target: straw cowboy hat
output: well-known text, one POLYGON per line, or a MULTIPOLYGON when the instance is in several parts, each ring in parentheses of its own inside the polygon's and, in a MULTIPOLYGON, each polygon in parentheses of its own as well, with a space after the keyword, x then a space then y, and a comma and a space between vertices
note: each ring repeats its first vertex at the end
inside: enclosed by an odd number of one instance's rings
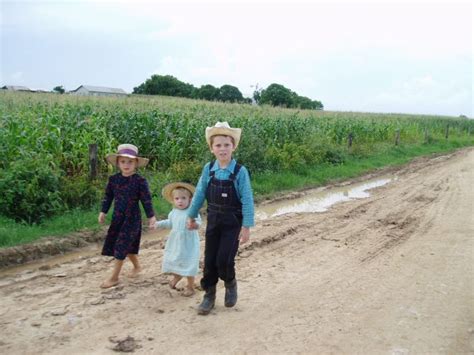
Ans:
POLYGON ((173 204, 173 198, 172 194, 173 190, 177 189, 178 188, 184 188, 188 190, 191 194, 191 196, 193 196, 195 191, 195 187, 192 185, 188 183, 180 182, 176 182, 174 183, 170 183, 165 186, 162 190, 162 195, 166 200, 172 204, 173 204))
POLYGON ((138 149, 135 145, 129 144, 120 144, 117 149, 117 153, 108 154, 106 157, 107 162, 108 162, 114 166, 117 166, 117 157, 126 157, 134 159, 137 159, 138 163, 137 162, 137 167, 145 167, 148 163, 149 159, 138 156, 138 149))
POLYGON ((229 136, 233 138, 235 147, 233 148, 237 148, 240 140, 241 134, 241 128, 231 128, 227 122, 217 122, 214 127, 206 127, 206 139, 210 148, 211 146, 211 137, 213 136, 220 135, 229 136))

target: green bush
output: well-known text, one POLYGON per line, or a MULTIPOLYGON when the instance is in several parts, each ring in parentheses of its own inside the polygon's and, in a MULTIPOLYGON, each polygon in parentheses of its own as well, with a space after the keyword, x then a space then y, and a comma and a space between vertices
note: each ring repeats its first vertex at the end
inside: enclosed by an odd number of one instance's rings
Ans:
POLYGON ((71 210, 77 208, 87 209, 97 204, 103 197, 105 186, 103 182, 99 181, 91 181, 86 177, 76 177, 74 178, 61 178, 61 184, 60 195, 66 209, 71 210))
POLYGON ((327 140, 323 139, 318 139, 317 141, 308 143, 308 149, 310 153, 307 159, 307 162, 312 165, 324 164, 325 163, 335 164, 339 164, 343 163, 346 159, 346 153, 343 147, 335 145, 327 140))
MULTIPOLYGON (((364 158, 370 156, 372 153, 373 148, 370 145, 366 144, 354 144, 350 149, 350 154, 352 157, 359 158, 364 158)), ((378 148, 381 149, 380 147, 378 148)))
POLYGON ((326 148, 324 152, 323 161, 331 164, 335 164, 335 165, 344 163, 346 160, 346 153, 339 147, 330 146, 326 148))
POLYGON ((306 165, 311 163, 311 152, 307 146, 295 144, 296 143, 284 143, 281 148, 273 147, 268 148, 265 155, 265 158, 268 164, 273 167, 274 170, 282 171, 285 170, 293 170, 298 171, 305 168, 306 165))
POLYGON ((62 209, 63 205, 59 190, 60 182, 60 174, 57 169, 51 162, 36 158, 29 160, 20 160, 13 162, 4 170, 0 170, 0 194, 2 197, 0 200, 0 214, 18 221, 23 221, 29 223, 38 223, 43 219, 51 216, 58 212, 62 209))
POLYGON ((188 161, 179 161, 172 164, 168 171, 170 178, 171 182, 179 181, 186 182, 190 183, 194 185, 196 184, 199 178, 202 171, 203 165, 199 163, 188 161))

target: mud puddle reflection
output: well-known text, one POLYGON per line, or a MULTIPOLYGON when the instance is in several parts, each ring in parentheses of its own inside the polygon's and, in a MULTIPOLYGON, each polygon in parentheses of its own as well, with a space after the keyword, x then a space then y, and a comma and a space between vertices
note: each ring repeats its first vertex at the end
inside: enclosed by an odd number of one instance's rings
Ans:
POLYGON ((315 212, 325 212, 335 204, 356 199, 366 198, 370 196, 369 190, 378 187, 385 185, 393 180, 389 178, 380 178, 375 180, 365 182, 346 186, 328 189, 317 189, 302 197, 290 200, 285 200, 268 204, 257 209, 256 216, 256 220, 262 220, 290 213, 315 212))

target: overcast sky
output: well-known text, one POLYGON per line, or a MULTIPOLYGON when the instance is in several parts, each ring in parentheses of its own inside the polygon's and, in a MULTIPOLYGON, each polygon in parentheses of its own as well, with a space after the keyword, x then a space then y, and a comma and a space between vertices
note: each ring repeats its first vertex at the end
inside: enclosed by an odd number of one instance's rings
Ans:
POLYGON ((218 87, 227 84, 237 86, 245 96, 250 97, 256 84, 263 89, 272 83, 281 84, 303 96, 322 101, 326 110, 345 111, 390 112, 473 116, 473 6, 470 1, 458 2, 401 1, 393 2, 334 1, 330 2, 290 1, 162 1, 15 1, 1 0, 1 62, 0 85, 22 85, 50 90, 60 84, 70 91, 83 84, 121 88, 130 92, 153 74, 172 75, 197 87, 208 83, 218 87))

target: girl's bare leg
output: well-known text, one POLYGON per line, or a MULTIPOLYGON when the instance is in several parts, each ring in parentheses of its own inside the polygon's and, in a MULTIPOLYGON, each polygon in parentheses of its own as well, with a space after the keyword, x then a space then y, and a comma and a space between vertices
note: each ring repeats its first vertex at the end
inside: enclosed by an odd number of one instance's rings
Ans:
POLYGON ((169 281, 169 284, 170 288, 175 289, 177 284, 182 278, 182 276, 175 274, 171 274, 173 275, 173 279, 169 281))
POLYGON ((188 297, 194 295, 195 292, 194 287, 194 279, 196 279, 192 276, 188 276, 187 279, 187 285, 186 289, 183 293, 183 297, 184 296, 188 297))
POLYGON ((133 265, 133 270, 127 275, 132 278, 139 276, 138 275, 142 270, 141 266, 139 263, 137 254, 128 254, 127 256, 132 263, 133 265))
POLYGON ((109 288, 115 286, 119 283, 119 277, 123 264, 124 260, 115 259, 114 261, 114 265, 113 270, 111 277, 103 282, 100 287, 103 288, 109 288))

